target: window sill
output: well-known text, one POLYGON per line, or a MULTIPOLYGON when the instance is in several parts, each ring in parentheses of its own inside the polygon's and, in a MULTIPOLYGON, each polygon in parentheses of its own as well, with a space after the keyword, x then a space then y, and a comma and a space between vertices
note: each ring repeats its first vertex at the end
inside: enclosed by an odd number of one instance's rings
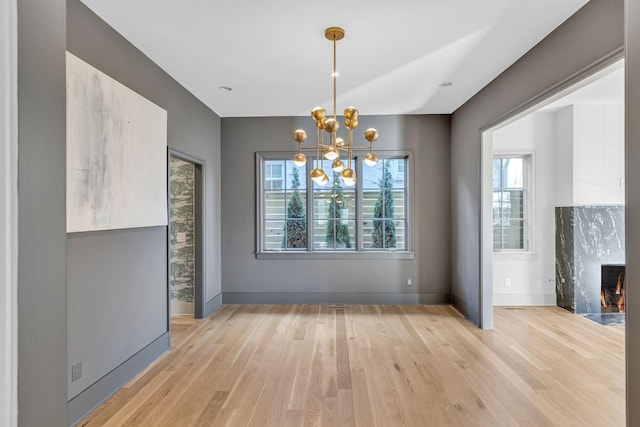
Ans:
POLYGON ((281 260, 294 259, 321 260, 411 260, 415 259, 415 253, 406 251, 381 252, 373 251, 343 251, 329 252, 325 251, 305 252, 281 251, 256 252, 256 259, 277 259, 281 260))
POLYGON ((506 250, 500 251, 493 251, 493 255, 495 259, 504 260, 520 260, 535 259, 538 257, 538 253, 533 251, 528 251, 506 250))

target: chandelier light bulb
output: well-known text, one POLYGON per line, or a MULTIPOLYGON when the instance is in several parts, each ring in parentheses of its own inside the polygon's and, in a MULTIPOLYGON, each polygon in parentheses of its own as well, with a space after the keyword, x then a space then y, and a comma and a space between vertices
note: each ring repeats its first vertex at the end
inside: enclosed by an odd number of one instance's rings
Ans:
POLYGON ((320 186, 325 186, 329 181, 329 177, 325 174, 324 174, 320 181, 319 181, 316 183, 320 186))
POLYGON ((344 185, 350 187, 355 185, 355 179, 343 179, 344 185))
POLYGON ((334 133, 339 129, 340 125, 338 121, 333 118, 329 118, 325 120, 324 127, 325 131, 329 133, 334 133))
POLYGON ((358 110, 354 107, 350 106, 346 108, 345 107, 344 114, 345 119, 351 120, 356 119, 358 118, 359 114, 358 110))
POLYGON ((335 147, 331 146, 328 146, 323 152, 323 157, 328 160, 332 161, 338 158, 339 154, 335 147))
POLYGON ((365 155, 364 160, 364 164, 370 167, 371 167, 376 165, 378 161, 378 157, 375 153, 371 152, 369 152, 365 155))
POLYGON ((320 107, 315 107, 311 112, 311 114, 312 118, 316 121, 320 121, 326 117, 326 111, 324 108, 320 107))
POLYGON ((323 179, 325 175, 324 171, 320 168, 316 168, 311 172, 310 176, 313 181, 319 184, 323 179))
POLYGON ((301 167, 305 165, 307 161, 307 156, 302 153, 298 153, 294 155, 293 160, 294 165, 298 167, 301 167))
POLYGON ((332 166, 332 170, 335 172, 339 173, 343 171, 344 169, 344 163, 339 159, 337 159, 333 161, 332 166))
POLYGON ((306 132, 302 129, 298 129, 294 131, 293 136, 294 140, 300 144, 305 141, 307 137, 306 132))
POLYGON ((354 170, 350 168, 348 168, 343 170, 341 174, 341 178, 343 182, 346 186, 351 186, 355 185, 356 181, 356 174, 354 170))
POLYGON ((370 128, 365 131, 365 139, 371 143, 377 140, 379 136, 379 135, 378 131, 374 128, 370 128))

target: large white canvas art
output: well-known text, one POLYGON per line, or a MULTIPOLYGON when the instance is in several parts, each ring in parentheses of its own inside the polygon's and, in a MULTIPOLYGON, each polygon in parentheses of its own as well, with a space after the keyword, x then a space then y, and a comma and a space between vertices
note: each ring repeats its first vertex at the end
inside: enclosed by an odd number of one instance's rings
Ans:
POLYGON ((67 52, 67 232, 76 232, 167 225, 167 111, 161 108, 75 56, 67 52))

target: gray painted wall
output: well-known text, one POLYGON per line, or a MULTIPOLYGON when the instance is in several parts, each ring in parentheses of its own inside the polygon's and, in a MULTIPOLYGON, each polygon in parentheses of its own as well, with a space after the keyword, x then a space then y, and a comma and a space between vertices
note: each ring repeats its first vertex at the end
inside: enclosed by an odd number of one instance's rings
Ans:
MULTIPOLYGON (((71 383, 69 374, 69 399, 77 395, 128 358, 133 356, 167 331, 167 244, 166 227, 145 229, 117 230, 97 233, 68 235, 68 295, 69 352, 68 367, 81 359, 85 378, 78 382, 71 383), (125 318, 129 332, 123 331, 125 318)), ((220 247, 220 118, 175 81, 165 72, 99 18, 78 0, 68 0, 67 5, 67 50, 166 110, 168 114, 168 146, 205 162, 205 269, 204 302, 218 301, 221 290, 220 247)), ((64 99, 56 105, 64 112, 64 99)), ((214 308, 214 304, 208 304, 209 312, 214 308)))
POLYGON ((167 277, 166 266, 161 263, 167 260, 166 227, 149 227, 144 228, 69 234, 67 239, 68 313, 68 353, 69 365, 81 361, 83 365, 83 375, 79 380, 69 383, 68 398, 71 399, 167 331, 167 277))
POLYGON ((65 426, 67 421, 66 413, 67 359, 65 250, 66 239, 65 194, 66 189, 65 144, 66 125, 65 112, 65 0, 50 0, 46 2, 35 0, 18 1, 18 119, 19 183, 18 206, 19 215, 18 244, 18 419, 21 426, 65 426))
POLYGON ((625 36, 626 50, 625 74, 626 132, 626 217, 626 257, 627 261, 626 272, 627 281, 626 306, 626 390, 627 426, 640 426, 640 370, 638 363, 640 353, 640 291, 635 290, 636 286, 640 286, 640 245, 636 244, 640 241, 640 167, 640 123, 637 119, 640 115, 640 0, 626 0, 626 32, 625 36))
POLYGON ((480 130, 484 127, 495 123, 499 118, 623 46, 623 0, 592 0, 455 112, 452 118, 451 141, 452 176, 452 292, 454 304, 474 323, 480 324, 480 205, 480 163, 481 155, 480 130))
POLYGON ((220 169, 220 118, 179 84, 170 76, 92 12, 78 0, 68 0, 68 15, 67 42, 69 51, 107 74, 126 86, 168 111, 168 144, 171 148, 201 160, 205 163, 206 175, 204 180, 205 192, 205 263, 207 267, 205 279, 205 302, 210 302, 221 292, 220 245, 220 169))
POLYGON ((376 151, 391 150, 413 150, 415 166, 415 260, 381 260, 255 259, 256 246, 255 153, 262 151, 295 151, 297 147, 292 138, 292 131, 302 127, 311 135, 315 134, 311 117, 249 118, 222 118, 222 125, 222 171, 225 182, 222 192, 222 241, 224 249, 222 256, 223 302, 346 302, 351 303, 384 302, 427 303, 450 302, 450 181, 449 116, 386 116, 362 117, 356 133, 363 143, 362 130, 375 125, 381 136, 376 143, 376 151), (405 287, 405 277, 414 277, 414 287, 405 287))

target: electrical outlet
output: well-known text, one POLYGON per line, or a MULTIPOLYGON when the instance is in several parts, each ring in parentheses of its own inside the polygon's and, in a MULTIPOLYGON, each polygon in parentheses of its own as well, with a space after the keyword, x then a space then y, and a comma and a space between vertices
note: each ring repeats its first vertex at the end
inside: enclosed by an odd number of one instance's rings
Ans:
POLYGON ((82 376, 82 362, 77 362, 71 366, 71 378, 72 382, 79 380, 82 376))
POLYGON ((413 279, 410 277, 409 276, 406 280, 406 286, 413 286, 413 279))
POLYGON ((512 286, 512 282, 511 278, 505 278, 505 282, 504 283, 505 287, 510 287, 512 286))

